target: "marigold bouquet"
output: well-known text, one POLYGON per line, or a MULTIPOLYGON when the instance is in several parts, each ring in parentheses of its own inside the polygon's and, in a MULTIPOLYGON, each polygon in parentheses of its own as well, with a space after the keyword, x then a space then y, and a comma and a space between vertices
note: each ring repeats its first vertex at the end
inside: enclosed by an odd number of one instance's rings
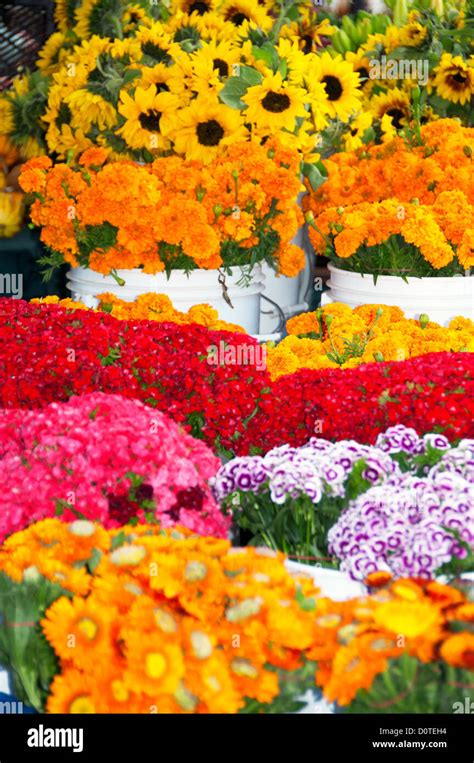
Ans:
MULTIPOLYGON (((193 306, 186 312, 179 311, 173 306, 169 297, 165 294, 148 293, 139 295, 133 302, 123 300, 111 293, 97 294, 98 304, 97 311, 107 313, 120 320, 149 320, 164 323, 175 323, 181 325, 187 325, 194 324, 203 326, 212 330, 217 330, 246 333, 242 327, 219 319, 218 311, 206 304, 198 304, 193 306)), ((87 310, 91 309, 81 302, 67 298, 61 299, 55 295, 42 298, 32 299, 31 303, 42 304, 53 304, 68 310, 87 310)))
POLYGON ((427 276, 448 276, 462 273, 473 265, 474 195, 472 164, 474 141, 472 129, 464 128, 454 120, 442 120, 424 126, 421 130, 421 145, 411 145, 399 137, 381 147, 370 144, 366 149, 336 155, 327 161, 328 181, 305 202, 311 228, 310 237, 317 251, 326 254, 341 268, 374 275, 427 276))
POLYGON ((317 663, 316 681, 329 701, 334 701, 352 713, 454 713, 457 701, 462 703, 467 692, 472 691, 474 643, 472 628, 474 617, 474 604, 472 600, 472 583, 459 581, 452 585, 406 578, 393 582, 387 573, 375 573, 367 579, 369 584, 380 589, 371 595, 341 603, 319 600, 315 609, 321 623, 315 645, 308 653, 317 663))
MULTIPOLYGON (((314 598, 317 592, 311 579, 290 575, 285 568, 283 555, 264 549, 231 549, 229 541, 195 536, 179 527, 171 531, 145 525, 106 530, 98 524, 79 520, 68 524, 48 518, 8 538, 0 549, 0 580, 3 621, 0 625, 0 661, 13 669, 16 695, 40 711, 55 713, 230 713, 268 710, 281 691, 279 677, 302 666, 314 636, 314 598)), ((285 710, 301 706, 293 699, 285 710)))
POLYGON ((267 367, 272 380, 303 368, 314 369, 335 368, 350 369, 363 364, 387 361, 400 361, 435 352, 474 352, 474 322, 467 318, 455 317, 446 328, 430 321, 428 315, 422 313, 419 320, 405 318, 402 310, 398 307, 383 305, 363 305, 352 309, 344 303, 332 303, 313 312, 303 313, 288 320, 286 325, 288 336, 276 346, 268 348, 267 367))
POLYGON ((301 186, 298 174, 298 153, 275 144, 264 147, 248 143, 229 147, 225 153, 208 165, 186 161, 177 157, 165 157, 143 167, 127 161, 104 164, 108 153, 101 149, 90 149, 83 154, 77 165, 54 164, 46 157, 31 160, 24 166, 20 179, 21 187, 35 198, 31 208, 31 220, 41 228, 41 239, 50 248, 51 256, 44 261, 52 268, 66 262, 74 266, 81 265, 106 274, 118 268, 142 268, 147 274, 180 269, 188 272, 197 268, 211 269, 241 265, 248 273, 255 263, 266 261, 285 275, 296 275, 304 265, 304 251, 290 242, 302 222, 302 212, 295 201, 301 186))
POLYGON ((76 517, 101 521, 106 527, 115 527, 128 522, 156 521, 166 527, 179 523, 200 533, 226 537, 230 522, 221 513, 211 494, 206 482, 217 470, 219 462, 206 445, 185 434, 171 419, 139 402, 114 395, 96 393, 75 398, 67 403, 54 403, 40 411, 3 410, 0 414, 0 436, 2 451, 0 466, 4 488, 2 496, 0 540, 41 518, 60 516, 67 522, 76 517))

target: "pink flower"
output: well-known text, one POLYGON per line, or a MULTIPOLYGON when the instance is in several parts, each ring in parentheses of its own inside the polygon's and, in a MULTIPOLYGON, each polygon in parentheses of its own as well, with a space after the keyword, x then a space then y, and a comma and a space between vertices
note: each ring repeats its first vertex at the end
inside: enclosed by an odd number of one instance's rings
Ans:
POLYGON ((207 446, 184 432, 180 426, 163 414, 139 402, 117 395, 95 393, 73 398, 67 403, 53 403, 40 410, 0 410, 0 481, 4 487, 0 496, 0 540, 39 519, 59 515, 66 521, 74 520, 78 515, 101 522, 108 527, 118 526, 136 518, 141 522, 149 511, 165 526, 179 524, 201 534, 226 537, 231 520, 222 514, 209 489, 207 480, 217 472, 220 463, 207 446))

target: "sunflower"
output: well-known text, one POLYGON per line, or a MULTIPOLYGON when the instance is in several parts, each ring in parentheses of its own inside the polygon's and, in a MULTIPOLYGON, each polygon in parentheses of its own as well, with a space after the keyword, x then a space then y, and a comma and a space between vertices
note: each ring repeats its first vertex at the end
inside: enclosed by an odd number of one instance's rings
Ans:
POLYGON ((56 675, 50 687, 50 691, 47 703, 47 712, 57 714, 95 714, 97 711, 95 693, 95 683, 93 678, 87 674, 75 669, 67 669, 64 673, 56 675))
POLYGON ((436 89, 438 95, 450 102, 464 104, 469 101, 474 93, 474 67, 468 63, 460 56, 453 56, 449 53, 444 53, 441 58, 439 65, 434 69, 435 75, 432 84, 436 89))
POLYGON ((200 95, 188 106, 178 112, 173 137, 175 150, 179 154, 185 155, 187 159, 201 161, 205 163, 212 161, 223 147, 247 139, 248 133, 242 122, 242 118, 239 112, 220 103, 215 99, 206 95, 200 95))
POLYGON ((282 38, 288 37, 296 41, 299 49, 304 54, 316 53, 323 45, 323 38, 332 36, 337 29, 331 25, 329 19, 323 19, 319 24, 313 16, 305 12, 299 22, 284 26, 281 33, 282 38))
POLYGON ((54 17, 59 31, 65 34, 74 26, 75 20, 74 12, 77 4, 76 0, 55 0, 54 7, 54 17))
POLYGON ((124 33, 128 34, 133 32, 140 24, 148 19, 148 14, 144 8, 137 4, 131 4, 126 6, 122 16, 122 22, 124 33))
POLYGON ((151 67, 147 66, 141 67, 141 82, 146 86, 151 85, 155 85, 158 93, 165 92, 170 92, 179 95, 183 99, 184 95, 182 69, 175 64, 168 66, 163 63, 159 63, 151 67))
POLYGON ((173 41, 172 36, 163 26, 160 22, 155 22, 150 28, 140 27, 135 36, 135 40, 139 42, 141 46, 144 58, 144 63, 152 66, 158 63, 163 63, 170 66, 181 51, 179 44, 173 41))
POLYGON ((121 94, 121 98, 118 108, 119 112, 126 120, 124 125, 117 131, 123 138, 130 148, 148 150, 169 148, 170 143, 166 135, 175 123, 175 114, 180 100, 175 94, 168 92, 158 92, 156 84, 145 88, 138 86, 132 98, 125 90, 121 94))
POLYGON ((367 90, 369 86, 373 83, 370 77, 370 56, 359 51, 355 53, 349 50, 345 55, 345 60, 350 63, 354 70, 359 76, 359 88, 362 89, 367 90))
POLYGON ((386 93, 381 93, 375 96, 371 100, 371 108, 374 118, 381 120, 386 116, 390 118, 393 128, 398 131, 406 125, 410 117, 411 108, 408 94, 398 88, 394 88, 386 93))
POLYGON ((469 670, 474 670, 474 634, 465 632, 454 634, 445 640, 440 649, 441 657, 449 664, 456 667, 465 668, 469 670))
POLYGON ((28 159, 39 156, 43 155, 45 151, 44 147, 37 138, 32 137, 28 137, 19 141, 20 145, 21 155, 23 159, 28 159))
POLYGON ((269 14, 254 0, 226 0, 219 8, 219 13, 223 15, 225 21, 231 22, 240 32, 245 33, 249 25, 253 25, 258 27, 264 31, 269 31, 273 25, 273 21, 269 14))
POLYGON ((70 109, 71 119, 63 116, 64 122, 69 122, 72 127, 80 127, 84 133, 88 133, 93 126, 97 126, 101 132, 114 127, 117 122, 117 112, 113 105, 100 95, 90 92, 84 88, 78 88, 65 97, 64 101, 65 107, 70 109))
POLYGON ((286 78, 289 83, 301 85, 305 74, 308 68, 309 59, 298 47, 296 42, 289 39, 285 39, 281 38, 278 43, 277 47, 277 51, 280 59, 286 63, 287 67, 287 71, 286 78))
POLYGON ((12 133, 14 129, 14 114, 12 105, 10 99, 6 95, 0 93, 0 135, 8 135, 12 133))
POLYGON ((372 116, 367 112, 360 112, 350 123, 348 127, 348 131, 344 136, 344 145, 345 151, 353 151, 359 148, 363 145, 363 139, 366 132, 372 123, 372 116))
POLYGON ((223 86, 226 79, 233 74, 233 66, 238 64, 240 60, 240 49, 238 48, 229 41, 211 41, 208 43, 204 43, 203 47, 192 55, 190 62, 191 69, 190 82, 192 89, 198 92, 204 92, 210 90, 219 91, 223 86))
POLYGON ((428 31, 427 27, 418 21, 416 17, 412 17, 408 24, 402 27, 399 31, 400 36, 398 44, 409 47, 420 47, 427 37, 428 31))
POLYGON ((199 31, 201 38, 201 42, 213 40, 226 41, 238 40, 241 34, 241 29, 237 27, 230 21, 226 20, 220 12, 213 12, 211 11, 202 16, 195 14, 191 17, 195 26, 199 31))
POLYGON ((208 13, 216 10, 218 5, 218 0, 172 0, 170 10, 172 15, 173 15, 180 11, 181 12, 190 15, 193 13, 203 16, 208 13))
POLYGON ((200 17, 194 14, 190 16, 186 13, 178 12, 173 16, 171 16, 166 24, 166 32, 171 35, 172 41, 180 46, 180 49, 188 53, 199 48, 201 43, 201 30, 198 24, 200 17))
POLYGON ((327 97, 324 107, 331 118, 338 118, 346 122, 352 112, 359 110, 361 93, 359 87, 359 76, 354 70, 352 65, 346 61, 339 55, 333 58, 327 51, 321 55, 315 57, 309 70, 308 76, 311 83, 324 85, 327 97))
POLYGON ((305 118, 309 115, 305 107, 305 103, 309 98, 306 90, 284 83, 280 73, 275 74, 268 74, 263 80, 261 84, 250 87, 241 100, 248 105, 244 115, 248 121, 256 123, 258 128, 265 128, 273 131, 285 128, 291 132, 295 130, 297 117, 305 118))
POLYGON ((75 10, 75 17, 76 23, 74 27, 74 32, 80 40, 89 38, 97 30, 90 28, 94 20, 102 17, 100 9, 95 6, 100 6, 101 0, 83 0, 82 4, 75 10))
POLYGON ((50 73, 56 70, 61 63, 65 53, 66 36, 61 32, 56 32, 50 36, 39 52, 36 66, 46 74, 50 73))

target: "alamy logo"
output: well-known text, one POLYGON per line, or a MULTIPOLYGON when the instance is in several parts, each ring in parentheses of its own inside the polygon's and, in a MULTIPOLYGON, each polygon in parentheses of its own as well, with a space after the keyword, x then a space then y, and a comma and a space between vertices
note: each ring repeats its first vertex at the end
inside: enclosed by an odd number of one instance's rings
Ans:
POLYGON ((406 59, 387 59, 386 55, 382 55, 380 61, 376 59, 370 60, 370 64, 369 75, 370 79, 387 80, 385 79, 400 80, 408 79, 417 81, 420 85, 424 86, 427 84, 429 76, 429 63, 427 59, 420 59, 416 60, 406 59))
POLYGON ((83 729, 58 729, 48 728, 41 725, 39 727, 29 729, 27 743, 30 748, 47 747, 72 748, 73 752, 82 752, 84 747, 83 742, 83 737, 84 733, 83 729))
POLYGON ((470 697, 465 697, 463 702, 457 702, 453 703, 453 714, 474 714, 474 700, 470 700, 470 697))
POLYGON ((23 293, 23 275, 14 273, 13 274, 7 273, 9 274, 0 274, 0 295, 10 295, 16 299, 22 299, 23 293))
POLYGON ((6 701, 4 702, 0 702, 0 715, 7 714, 23 714, 23 703, 19 701, 6 701))

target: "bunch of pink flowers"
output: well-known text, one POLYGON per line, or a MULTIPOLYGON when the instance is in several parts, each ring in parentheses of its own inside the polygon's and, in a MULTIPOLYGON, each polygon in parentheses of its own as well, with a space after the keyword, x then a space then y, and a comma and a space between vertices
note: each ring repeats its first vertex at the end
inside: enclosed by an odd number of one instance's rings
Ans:
POLYGON ((60 516, 66 521, 82 518, 99 521, 107 527, 120 526, 129 522, 158 520, 165 528, 178 524, 202 535, 226 537, 231 521, 222 514, 208 487, 207 480, 217 472, 220 462, 206 445, 187 434, 167 416, 139 402, 116 395, 94 393, 73 398, 67 403, 53 403, 41 410, 0 410, 0 543, 8 535, 46 517, 60 516))

